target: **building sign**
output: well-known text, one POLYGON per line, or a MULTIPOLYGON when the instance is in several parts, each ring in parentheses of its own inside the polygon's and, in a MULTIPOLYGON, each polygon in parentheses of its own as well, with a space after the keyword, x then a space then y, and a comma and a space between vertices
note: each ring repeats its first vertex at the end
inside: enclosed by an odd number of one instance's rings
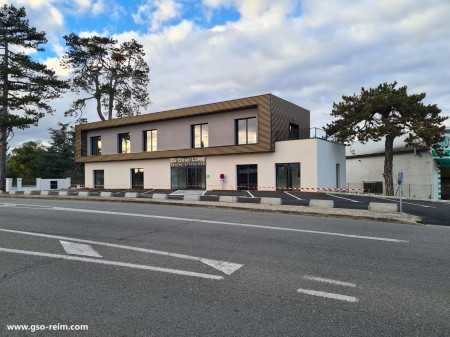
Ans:
POLYGON ((206 157, 182 157, 178 158, 170 158, 170 166, 173 167, 185 167, 202 166, 206 166, 206 157))

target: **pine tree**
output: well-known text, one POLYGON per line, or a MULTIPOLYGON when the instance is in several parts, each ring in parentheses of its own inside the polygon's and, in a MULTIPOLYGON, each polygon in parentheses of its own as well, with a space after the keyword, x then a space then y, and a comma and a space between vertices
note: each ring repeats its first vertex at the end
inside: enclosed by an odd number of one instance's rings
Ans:
POLYGON ((111 38, 97 36, 87 37, 79 37, 73 33, 64 37, 68 49, 61 63, 64 68, 72 70, 72 78, 70 82, 72 90, 78 94, 82 92, 87 93, 86 97, 78 99, 72 103, 71 108, 65 112, 66 116, 73 116, 78 117, 80 122, 87 122, 82 117, 86 109, 86 105, 89 100, 94 100, 98 116, 102 121, 111 119, 115 117, 121 118, 140 114, 140 109, 147 107, 150 103, 148 91, 149 77, 149 67, 143 58, 145 54, 142 46, 133 40, 118 45, 118 41, 111 38))
POLYGON ((1 109, 0 114, 0 190, 4 190, 6 175, 6 159, 8 140, 14 128, 25 129, 37 125, 38 121, 48 113, 54 112, 49 104, 49 100, 59 97, 67 86, 65 82, 58 80, 54 72, 44 65, 34 61, 27 53, 31 51, 44 51, 41 45, 47 43, 44 32, 38 32, 35 27, 30 27, 26 15, 26 11, 23 7, 18 9, 12 5, 4 5, 0 9, 0 78, 2 89, 0 100, 1 109))
POLYGON ((439 154, 442 150, 439 144, 443 139, 445 128, 442 124, 447 118, 439 115, 441 111, 436 105, 423 105, 422 100, 426 97, 426 93, 408 95, 406 86, 396 88, 397 82, 380 84, 377 88, 367 90, 362 87, 360 95, 342 96, 343 102, 333 104, 332 116, 339 118, 326 126, 328 135, 335 135, 338 140, 347 144, 355 140, 365 143, 370 139, 374 141, 380 141, 383 137, 385 141, 385 149, 384 178, 386 190, 386 195, 392 196, 394 192, 393 185, 393 147, 394 139, 403 135, 407 135, 405 142, 408 147, 435 149, 439 154))

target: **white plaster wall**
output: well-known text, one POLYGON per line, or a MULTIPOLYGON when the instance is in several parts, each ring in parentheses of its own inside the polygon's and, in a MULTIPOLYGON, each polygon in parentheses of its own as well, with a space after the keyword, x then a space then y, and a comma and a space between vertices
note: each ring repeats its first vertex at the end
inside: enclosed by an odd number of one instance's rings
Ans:
POLYGON ((271 153, 208 157, 207 162, 207 184, 208 189, 222 189, 222 183, 219 178, 221 173, 225 174, 225 180, 223 183, 223 190, 230 190, 236 189, 237 179, 237 172, 236 165, 254 164, 258 165, 258 190, 276 190, 276 179, 275 164, 280 163, 294 163, 299 162, 301 167, 301 187, 308 187, 312 188, 317 186, 317 139, 309 139, 307 140, 295 140, 279 142, 275 143, 275 152, 271 153))
MULTIPOLYGON (((393 167, 394 183, 396 183, 396 179, 399 172, 402 171, 404 175, 404 195, 407 196, 421 198, 437 198, 437 183, 435 173, 437 168, 430 153, 426 152, 422 152, 419 156, 412 153, 400 154, 394 154, 393 167)), ((363 182, 372 182, 379 181, 383 183, 383 191, 385 191, 384 184, 384 179, 382 175, 384 168, 384 156, 378 156, 374 157, 352 158, 346 159, 347 165, 347 182, 351 188, 363 188, 363 182)))
MULTIPOLYGON (((345 153, 343 146, 317 139, 308 139, 306 140, 294 140, 275 143, 275 152, 250 154, 234 155, 208 156, 206 160, 206 179, 207 189, 217 189, 232 190, 236 189, 237 179, 237 165, 258 165, 258 185, 260 190, 276 190, 276 180, 275 163, 300 163, 301 171, 301 188, 334 187, 336 178, 335 173, 336 162, 340 162, 342 175, 341 180, 345 187, 345 153), (318 168, 318 154, 324 153, 328 159, 321 162, 322 167, 318 168), (223 183, 219 180, 222 172, 225 176, 223 183)), ((85 163, 85 184, 89 187, 93 187, 93 170, 104 170, 105 178, 105 188, 129 189, 131 185, 130 169, 135 168, 144 168, 144 184, 146 188, 169 189, 171 181, 169 159, 113 162, 99 163, 85 163)))
POLYGON ((105 188, 118 189, 129 189, 131 186, 131 169, 136 168, 144 168, 144 188, 166 189, 170 189, 170 166, 169 159, 157 159, 153 160, 130 161, 97 163, 85 163, 85 183, 86 187, 93 187, 94 170, 104 170, 104 178, 105 188))
POLYGON ((322 140, 318 140, 317 144, 318 162, 317 171, 318 177, 317 181, 318 181, 317 187, 326 188, 346 188, 346 170, 345 149, 344 145, 329 142, 322 140), (337 186, 336 171, 336 164, 340 164, 340 169, 339 186, 337 186))

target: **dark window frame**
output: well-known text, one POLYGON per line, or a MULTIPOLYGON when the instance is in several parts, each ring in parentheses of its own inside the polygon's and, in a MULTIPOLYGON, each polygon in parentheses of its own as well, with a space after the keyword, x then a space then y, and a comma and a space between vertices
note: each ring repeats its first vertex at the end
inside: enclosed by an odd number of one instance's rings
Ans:
POLYGON ((205 148, 209 147, 209 127, 208 123, 198 123, 200 124, 195 124, 191 125, 191 148, 205 148), (195 127, 198 127, 196 126, 200 126, 200 140, 201 145, 200 147, 196 147, 195 144, 195 127), (203 142, 203 127, 204 125, 208 125, 207 133, 208 135, 208 144, 205 145, 203 142))
POLYGON ((131 153, 131 137, 130 132, 126 132, 124 133, 119 133, 117 137, 118 143, 117 149, 117 153, 121 154, 122 153, 131 153), (129 151, 125 152, 123 152, 122 144, 122 140, 125 135, 128 137, 129 147, 129 151))
POLYGON ((97 156, 101 155, 101 136, 92 136, 94 137, 90 137, 90 150, 91 156, 97 156), (100 142, 100 147, 98 146, 99 144, 100 142), (95 147, 94 145, 95 143, 95 147))
POLYGON ((158 129, 150 129, 148 130, 144 130, 143 133, 143 151, 146 152, 152 152, 157 151, 158 145, 158 129), (148 132, 150 132, 150 136, 152 140, 153 132, 157 133, 156 134, 156 144, 153 144, 153 141, 151 141, 151 148, 152 149, 148 150, 147 145, 148 136, 147 135, 148 132))
POLYGON ((249 117, 245 118, 235 119, 235 145, 244 145, 257 144, 258 142, 258 129, 257 118, 255 117, 249 117), (256 123, 256 141, 253 143, 249 143, 249 138, 248 123, 250 119, 254 119, 256 123), (245 125, 245 129, 246 139, 245 143, 240 143, 239 140, 239 121, 243 121, 242 120, 246 121, 245 125))
POLYGON ((301 188, 301 162, 289 162, 287 163, 275 163, 275 180, 276 188, 277 190, 292 189, 296 189, 301 188), (299 179, 298 186, 293 186, 292 171, 292 170, 297 169, 298 174, 297 178, 299 179), (278 172, 279 174, 279 168, 283 168, 282 167, 286 170, 285 173, 285 177, 279 177, 278 172), (285 178, 285 187, 283 186, 279 186, 279 179, 281 178, 285 178))

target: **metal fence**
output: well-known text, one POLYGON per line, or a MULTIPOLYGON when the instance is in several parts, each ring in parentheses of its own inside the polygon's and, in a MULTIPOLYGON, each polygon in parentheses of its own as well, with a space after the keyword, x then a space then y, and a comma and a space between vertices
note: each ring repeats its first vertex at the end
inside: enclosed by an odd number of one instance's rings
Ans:
MULTIPOLYGON (((438 194, 438 186, 430 184, 409 184, 405 183, 403 186, 403 196, 410 198, 431 199, 435 199, 438 194)), ((364 183, 347 183, 347 189, 355 189, 357 188, 364 189, 364 183)), ((394 184, 394 195, 399 196, 400 190, 398 184, 394 184)), ((370 191, 371 194, 377 194, 381 195, 385 194, 385 187, 383 182, 382 193, 377 193, 377 191, 370 191)))

